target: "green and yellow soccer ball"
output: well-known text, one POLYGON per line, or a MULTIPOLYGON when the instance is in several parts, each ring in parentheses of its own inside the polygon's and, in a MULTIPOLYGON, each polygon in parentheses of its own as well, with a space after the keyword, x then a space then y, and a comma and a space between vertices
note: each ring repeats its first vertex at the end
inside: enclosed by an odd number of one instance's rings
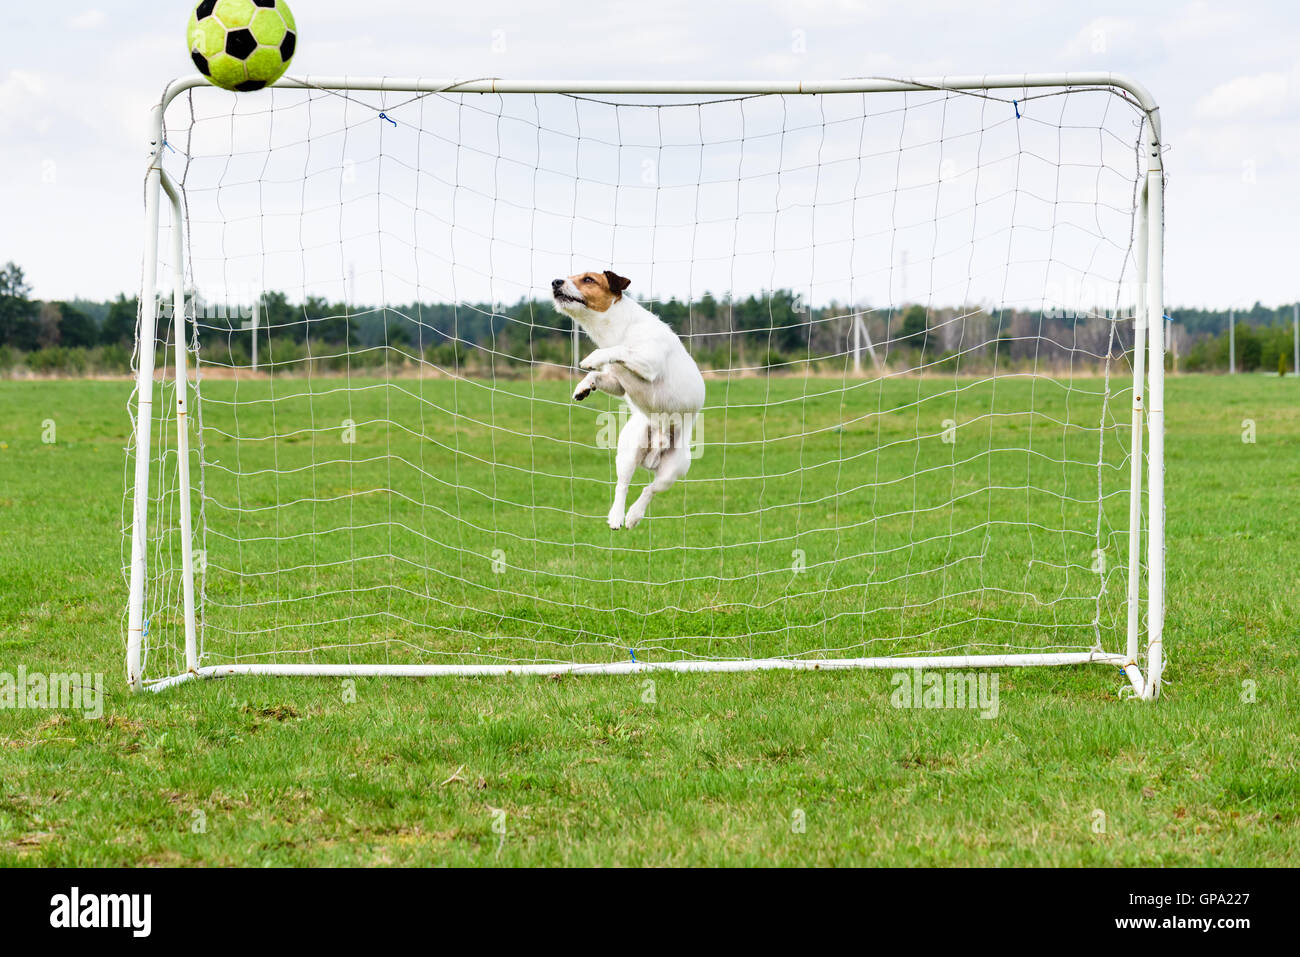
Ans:
POLYGON ((296 24, 285 0, 200 0, 190 18, 187 35, 191 58, 200 72, 214 84, 227 90, 240 91, 258 90, 276 81, 284 74, 295 52, 297 37, 296 24))

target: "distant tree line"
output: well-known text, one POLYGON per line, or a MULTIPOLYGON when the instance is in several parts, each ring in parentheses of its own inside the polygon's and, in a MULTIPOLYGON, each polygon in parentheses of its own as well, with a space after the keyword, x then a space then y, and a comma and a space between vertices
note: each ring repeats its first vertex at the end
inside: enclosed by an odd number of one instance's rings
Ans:
MULTIPOLYGON (((258 366, 290 370, 308 363, 322 371, 422 361, 453 372, 511 374, 538 365, 569 369, 573 362, 570 322, 547 302, 524 299, 512 304, 421 303, 365 308, 311 296, 295 303, 282 291, 263 294, 258 309, 258 366)), ((856 314, 880 358, 892 369, 974 373, 1068 363, 1077 370, 1132 349, 1131 323, 1113 323, 1104 316, 1061 316, 1026 310, 910 306, 894 310, 860 309, 856 314)), ((706 293, 692 303, 673 298, 647 304, 683 337, 694 356, 707 369, 845 369, 854 343, 854 308, 837 302, 810 309, 789 289, 727 299, 706 293)), ((0 268, 0 372, 121 373, 129 371, 138 315, 138 299, 124 295, 107 302, 33 300, 22 269, 12 262, 0 268)), ((191 295, 186 310, 193 316, 204 362, 245 368, 252 362, 251 304, 213 304, 191 295)), ((1291 356, 1291 307, 1270 309, 1258 304, 1237 313, 1236 356, 1239 371, 1283 369, 1291 356)), ((1227 311, 1172 309, 1181 371, 1211 371, 1228 369, 1227 311)), ((172 334, 169 303, 160 304, 157 338, 159 366, 169 361, 166 346, 172 334)))
POLYGON ((112 302, 96 303, 33 300, 23 270, 12 261, 0 268, 0 374, 20 365, 34 372, 84 373, 89 372, 117 373, 127 371, 134 342, 138 308, 137 298, 120 295, 112 302))
POLYGON ((1256 302, 1250 309, 1224 310, 1212 310, 1188 308, 1168 308, 1167 313, 1170 320, 1194 337, 1205 335, 1219 335, 1227 329, 1230 315, 1234 315, 1238 326, 1245 325, 1261 327, 1291 326, 1294 313, 1294 304, 1288 304, 1271 308, 1256 302))
MULTIPOLYGON (((1240 372, 1274 372, 1285 374, 1294 371, 1294 329, 1290 320, 1284 323, 1254 325, 1238 321, 1235 330, 1235 349, 1227 330, 1215 335, 1203 335, 1195 338, 1185 353, 1178 356, 1177 367, 1180 372, 1228 371, 1231 356, 1235 350, 1236 369, 1240 372)), ((1171 365, 1175 358, 1171 355, 1166 358, 1171 365)))

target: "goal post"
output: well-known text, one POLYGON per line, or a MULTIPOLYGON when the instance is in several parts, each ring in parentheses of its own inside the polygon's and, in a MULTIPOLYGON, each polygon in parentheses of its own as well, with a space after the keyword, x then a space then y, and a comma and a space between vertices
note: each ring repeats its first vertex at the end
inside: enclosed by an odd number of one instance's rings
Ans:
POLYGON ((145 238, 123 528, 128 686, 159 690, 196 677, 239 675, 391 676, 1010 667, 1097 664, 1124 672, 1137 698, 1160 695, 1165 601, 1164 468, 1163 164, 1158 107, 1144 87, 1114 73, 1066 73, 820 82, 540 82, 331 77, 284 78, 262 94, 232 96, 196 77, 173 82, 154 109, 145 194, 145 238), (616 434, 627 406, 606 395, 575 403, 576 358, 595 347, 548 304, 551 279, 610 267, 633 279, 628 294, 670 323, 704 373, 708 393, 686 474, 635 530, 606 528, 616 434))

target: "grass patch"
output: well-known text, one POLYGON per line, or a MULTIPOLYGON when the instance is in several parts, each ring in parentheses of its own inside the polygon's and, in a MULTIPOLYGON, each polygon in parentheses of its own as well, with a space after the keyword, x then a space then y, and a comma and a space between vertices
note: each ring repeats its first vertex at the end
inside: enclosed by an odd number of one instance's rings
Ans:
MULTIPOLYGON (((1121 678, 1099 668, 1002 672, 999 716, 990 722, 969 711, 896 711, 888 673, 656 675, 650 691, 641 678, 406 680, 356 679, 354 698, 339 680, 244 679, 190 684, 162 695, 129 695, 124 688, 120 538, 127 384, 110 382, 0 381, 0 670, 103 672, 108 693, 102 718, 39 710, 0 710, 0 863, 25 865, 502 864, 1286 865, 1296 859, 1300 753, 1294 609, 1300 604, 1292 499, 1300 462, 1300 395, 1294 380, 1180 377, 1168 382, 1168 686, 1158 705, 1116 701, 1121 678), (1242 443, 1243 419, 1254 420, 1257 443, 1242 443), (47 419, 56 423, 57 442, 41 442, 47 419)), ((613 618, 603 599, 555 586, 568 603, 591 600, 588 633, 607 637, 628 621, 652 645, 656 574, 682 576, 682 535, 723 542, 719 526, 696 529, 680 517, 723 492, 705 480, 663 496, 646 531, 661 566, 627 554, 643 582, 613 618)), ((575 469, 594 480, 557 521, 611 554, 609 534, 577 521, 603 514, 607 462, 574 454, 575 469)), ((459 599, 472 585, 456 582, 459 605, 479 608, 472 630, 482 640, 520 638, 499 607, 459 599)), ((713 613, 714 627, 747 643, 761 615, 713 613)), ((779 503, 790 489, 727 492, 726 509, 779 503)), ((550 589, 544 574, 504 607, 523 620, 550 589)), ((954 604, 919 614, 917 631, 963 620, 973 612, 954 604)), ((942 501, 967 477, 942 445, 942 501)), ((562 573, 571 559, 558 547, 519 564, 562 573)), ((690 477, 721 480, 720 447, 701 458, 690 477)), ((914 435, 916 409, 905 409, 877 427, 914 435)), ((530 476, 522 490, 545 504, 559 493, 530 476)), ((762 426, 732 414, 728 444, 762 426)), ((1024 540, 1038 554, 1062 555, 1059 530, 1050 542, 1024 540)), ((783 629, 803 611, 785 602, 770 614, 783 629)), ((517 516, 502 511, 487 538, 505 538, 517 516)), ((541 448, 522 459, 533 476, 548 471, 541 448)), ((790 557, 785 555, 746 555, 749 571, 790 557)), ((1040 432, 1060 452, 1068 430, 1058 425, 1040 432)), ((1011 604, 1028 627, 1045 625, 1023 602, 1011 604)), ((870 567, 849 567, 824 573, 860 581, 870 567)), ((552 534, 541 515, 526 535, 541 540, 552 534)), ((536 654, 544 629, 514 647, 536 654)), ((421 652, 473 650, 455 643, 421 652)), ((501 445, 502 465, 520 450, 501 445)), ((522 489, 498 486, 499 501, 522 489)), ((824 544, 811 540, 810 565, 824 544)))

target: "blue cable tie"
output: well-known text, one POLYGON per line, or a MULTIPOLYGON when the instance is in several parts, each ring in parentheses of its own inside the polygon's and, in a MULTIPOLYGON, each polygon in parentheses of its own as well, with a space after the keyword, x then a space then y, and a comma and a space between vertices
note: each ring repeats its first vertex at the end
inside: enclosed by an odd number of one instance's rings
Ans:
POLYGON ((1013 107, 1015 110, 1017 120, 1021 118, 1020 112, 1018 108, 1018 101, 1013 99, 1013 107))
POLYGON ((631 661, 636 662, 637 661, 635 653, 635 649, 629 648, 629 652, 631 656, 631 661))
POLYGON ((398 125, 396 121, 391 119, 385 112, 379 112, 379 118, 387 121, 395 127, 398 125))

